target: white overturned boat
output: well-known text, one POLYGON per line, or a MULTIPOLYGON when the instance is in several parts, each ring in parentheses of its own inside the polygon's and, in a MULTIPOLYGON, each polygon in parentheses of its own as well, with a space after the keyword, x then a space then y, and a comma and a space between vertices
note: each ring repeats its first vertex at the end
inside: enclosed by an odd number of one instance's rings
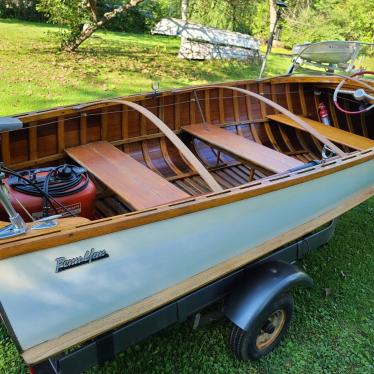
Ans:
POLYGON ((341 81, 340 77, 291 77, 287 76, 258 81, 241 81, 212 86, 202 86, 121 98, 24 114, 10 118, 2 118, 1 151, 4 172, 8 175, 1 186, 10 190, 9 196, 2 194, 4 227, 8 214, 12 223, 0 232, 0 293, 1 313, 9 331, 28 364, 33 364, 164 306, 172 301, 224 276, 330 221, 374 194, 374 136, 373 83, 369 80, 349 79, 337 97, 340 106, 363 115, 342 114, 334 105, 332 93, 341 81), (321 102, 328 108, 331 126, 323 124, 318 110, 321 102), (354 97, 362 89, 366 95, 360 102, 354 97), (42 221, 23 223, 42 217, 42 221))

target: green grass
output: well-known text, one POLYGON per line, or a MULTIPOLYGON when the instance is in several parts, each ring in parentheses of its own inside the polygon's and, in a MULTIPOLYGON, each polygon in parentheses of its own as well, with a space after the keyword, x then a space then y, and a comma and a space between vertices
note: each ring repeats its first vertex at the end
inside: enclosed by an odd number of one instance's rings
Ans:
MULTIPOLYGON (((239 362, 232 357, 227 346, 230 325, 226 320, 198 330, 192 330, 187 323, 169 329, 124 352, 103 368, 92 369, 88 373, 156 373, 169 374, 196 373, 249 374, 314 373, 370 374, 374 372, 374 205, 373 198, 343 216, 339 222, 335 236, 331 242, 299 264, 314 278, 315 284, 311 290, 296 290, 296 308, 295 317, 288 335, 279 348, 265 359, 256 363, 239 362), (331 294, 326 296, 326 289, 331 289, 331 294)), ((87 43, 77 55, 67 55, 56 52, 56 43, 50 38, 57 29, 38 24, 2 21, 0 25, 0 114, 9 114, 99 98, 148 91, 152 80, 160 79, 162 88, 179 87, 191 84, 256 77, 258 66, 235 62, 188 62, 177 59, 178 39, 111 33, 100 33, 87 43)), ((0 327, 0 373, 26 373, 26 369, 16 349, 4 330, 0 327)), ((269 61, 270 74, 283 73, 290 62, 289 58, 274 54, 269 61)))
MULTIPOLYGON (((259 71, 259 66, 244 62, 215 61, 201 62, 178 59, 179 39, 159 36, 99 32, 86 42, 76 54, 60 53, 57 49, 58 44, 56 38, 57 28, 39 24, 1 20, 0 25, 0 115, 6 115, 67 104, 83 102, 95 99, 150 91, 152 81, 160 81, 161 89, 228 80, 255 78, 259 71)), ((285 72, 290 59, 271 56, 269 63, 269 73, 274 75, 285 72)))

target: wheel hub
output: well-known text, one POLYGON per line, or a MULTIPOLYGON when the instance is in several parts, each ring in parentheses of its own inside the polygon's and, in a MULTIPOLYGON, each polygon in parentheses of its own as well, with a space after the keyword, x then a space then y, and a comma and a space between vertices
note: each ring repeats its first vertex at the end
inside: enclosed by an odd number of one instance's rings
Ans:
POLYGON ((286 319, 286 314, 283 309, 279 309, 271 314, 266 322, 262 328, 259 335, 257 336, 256 343, 256 348, 260 350, 264 349, 270 346, 277 338, 281 332, 285 323, 286 319))

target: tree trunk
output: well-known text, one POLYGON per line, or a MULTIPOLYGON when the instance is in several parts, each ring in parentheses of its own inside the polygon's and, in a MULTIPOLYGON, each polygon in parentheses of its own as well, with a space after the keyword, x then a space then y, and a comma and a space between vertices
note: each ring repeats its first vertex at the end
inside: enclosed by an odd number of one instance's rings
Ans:
POLYGON ((277 13, 276 7, 275 0, 269 0, 269 4, 270 20, 270 33, 272 32, 276 19, 276 11, 277 13))
POLYGON ((145 0, 130 0, 130 2, 121 5, 109 12, 106 12, 100 20, 96 20, 96 9, 93 9, 91 2, 88 2, 88 11, 95 15, 91 17, 92 19, 92 23, 83 28, 81 32, 77 37, 63 45, 63 49, 69 52, 73 52, 98 29, 100 28, 113 18, 129 9, 135 7, 145 0))
POLYGON ((181 19, 185 21, 187 21, 188 17, 188 0, 181 0, 181 19))

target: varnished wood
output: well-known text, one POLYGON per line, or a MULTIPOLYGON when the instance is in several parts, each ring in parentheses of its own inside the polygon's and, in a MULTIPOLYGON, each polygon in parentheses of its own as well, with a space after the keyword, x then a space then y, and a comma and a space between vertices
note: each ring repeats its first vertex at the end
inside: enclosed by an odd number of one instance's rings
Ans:
POLYGON ((135 209, 145 209, 190 197, 189 196, 157 174, 138 162, 128 155, 122 152, 106 141, 101 141, 67 149, 66 153, 78 163, 84 167, 105 185, 135 209))
MULTIPOLYGON (((324 144, 330 148, 336 154, 340 156, 344 156, 345 154, 343 151, 322 135, 306 122, 302 119, 278 104, 270 100, 265 97, 250 91, 245 90, 237 87, 226 87, 224 88, 243 93, 246 95, 251 96, 257 99, 262 103, 265 103, 280 112, 287 116, 300 125, 304 130, 308 132, 319 140, 324 144)), ((221 86, 206 86, 206 88, 218 88, 221 86)))
MULTIPOLYGON (((183 156, 196 170, 206 182, 210 188, 214 191, 221 191, 222 189, 202 164, 192 153, 187 147, 175 134, 169 127, 156 116, 153 113, 136 103, 122 100, 115 99, 107 101, 111 103, 113 102, 125 105, 136 110, 153 123, 177 148, 183 156)), ((78 111, 81 108, 86 108, 90 104, 77 107, 78 111)))
MULTIPOLYGON (((368 149, 374 147, 374 140, 369 139, 337 128, 335 127, 327 126, 317 121, 312 120, 307 118, 303 118, 304 121, 308 122, 308 124, 317 130, 317 131, 333 141, 357 150, 363 150, 368 149)), ((291 119, 282 114, 278 114, 276 115, 268 115, 267 117, 271 120, 302 130, 304 130, 300 125, 291 119)))
POLYGON ((183 126, 183 130, 215 147, 216 147, 253 164, 258 165, 266 169, 277 173, 285 171, 298 166, 301 166, 303 163, 297 160, 243 137, 232 133, 213 125, 207 125, 203 126, 199 125, 183 126))

